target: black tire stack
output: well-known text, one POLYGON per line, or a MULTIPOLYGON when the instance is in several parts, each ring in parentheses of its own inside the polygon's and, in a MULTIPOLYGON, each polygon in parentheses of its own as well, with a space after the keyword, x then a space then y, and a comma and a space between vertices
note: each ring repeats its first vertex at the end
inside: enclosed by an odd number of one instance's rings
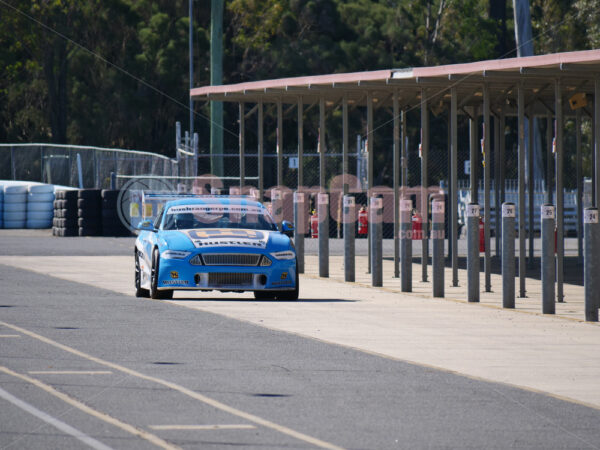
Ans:
POLYGON ((101 194, 102 202, 102 230, 104 236, 130 236, 131 234, 128 228, 124 226, 118 214, 118 207, 117 202, 119 190, 108 190, 104 189, 101 194))
POLYGON ((102 213, 101 190, 97 189, 82 189, 77 192, 77 212, 78 236, 98 236, 102 235, 101 219, 102 213))
POLYGON ((68 236, 78 236, 77 196, 78 191, 74 190, 61 190, 56 192, 54 203, 54 215, 52 232, 54 236, 59 236, 63 237, 68 236))

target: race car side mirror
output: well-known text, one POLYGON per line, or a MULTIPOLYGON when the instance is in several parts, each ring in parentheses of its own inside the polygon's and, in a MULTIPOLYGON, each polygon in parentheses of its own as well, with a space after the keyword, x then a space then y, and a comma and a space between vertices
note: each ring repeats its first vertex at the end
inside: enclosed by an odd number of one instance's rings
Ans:
POLYGON ((137 228, 140 230, 156 232, 157 231, 151 221, 146 220, 139 223, 137 228))
POLYGON ((281 226, 281 232, 290 238, 293 237, 294 227, 294 226, 291 222, 283 220, 281 226))

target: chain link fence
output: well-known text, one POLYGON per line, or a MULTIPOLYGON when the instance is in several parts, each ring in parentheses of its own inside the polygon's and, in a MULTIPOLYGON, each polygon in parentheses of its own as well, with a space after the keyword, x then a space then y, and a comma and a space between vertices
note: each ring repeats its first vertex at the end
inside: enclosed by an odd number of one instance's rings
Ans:
POLYGON ((143 175, 165 176, 170 177, 178 175, 178 165, 176 161, 164 156, 146 152, 118 149, 113 149, 85 146, 42 144, 0 144, 0 179, 9 180, 32 181, 82 188, 91 188, 106 189, 111 187, 111 174, 132 176, 143 175))

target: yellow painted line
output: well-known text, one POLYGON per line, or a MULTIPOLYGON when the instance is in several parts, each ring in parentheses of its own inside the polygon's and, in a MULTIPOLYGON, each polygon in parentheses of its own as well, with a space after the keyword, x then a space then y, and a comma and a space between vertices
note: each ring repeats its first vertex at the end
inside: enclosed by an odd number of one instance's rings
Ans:
POLYGON ((40 374, 63 375, 98 375, 111 374, 114 372, 108 371, 28 371, 29 374, 40 374))
POLYGON ((187 388, 165 380, 147 375, 125 367, 90 355, 62 344, 40 335, 17 326, 0 321, 0 325, 4 326, 67 352, 117 371, 145 380, 156 383, 176 391, 222 411, 226 412, 261 426, 272 429, 281 433, 324 449, 337 450, 341 450, 343 448, 278 424, 249 413, 240 410, 213 399, 187 388))
POLYGON ((3 366, 0 366, 0 371, 34 385, 70 405, 92 416, 123 430, 133 435, 141 438, 161 448, 170 450, 180 448, 169 443, 150 433, 123 422, 104 413, 96 410, 63 393, 58 391, 51 386, 29 376, 15 372, 3 366))
POLYGON ((253 429, 257 428, 253 425, 246 425, 224 424, 219 425, 152 425, 148 427, 155 430, 219 430, 242 429, 253 429))
POLYGON ((6 334, 8 335, 0 335, 0 338, 18 338, 22 336, 18 335, 10 335, 6 334))

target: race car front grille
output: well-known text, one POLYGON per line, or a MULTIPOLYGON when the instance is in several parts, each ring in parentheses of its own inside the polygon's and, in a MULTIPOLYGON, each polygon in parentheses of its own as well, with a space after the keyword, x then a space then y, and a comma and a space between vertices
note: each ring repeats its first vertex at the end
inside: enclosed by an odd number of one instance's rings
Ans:
POLYGON ((251 286, 253 283, 253 274, 249 273, 208 273, 208 282, 210 286, 251 286))
POLYGON ((203 254, 203 258, 205 265, 235 266, 257 266, 261 255, 259 254, 238 254, 226 253, 224 254, 203 254))

